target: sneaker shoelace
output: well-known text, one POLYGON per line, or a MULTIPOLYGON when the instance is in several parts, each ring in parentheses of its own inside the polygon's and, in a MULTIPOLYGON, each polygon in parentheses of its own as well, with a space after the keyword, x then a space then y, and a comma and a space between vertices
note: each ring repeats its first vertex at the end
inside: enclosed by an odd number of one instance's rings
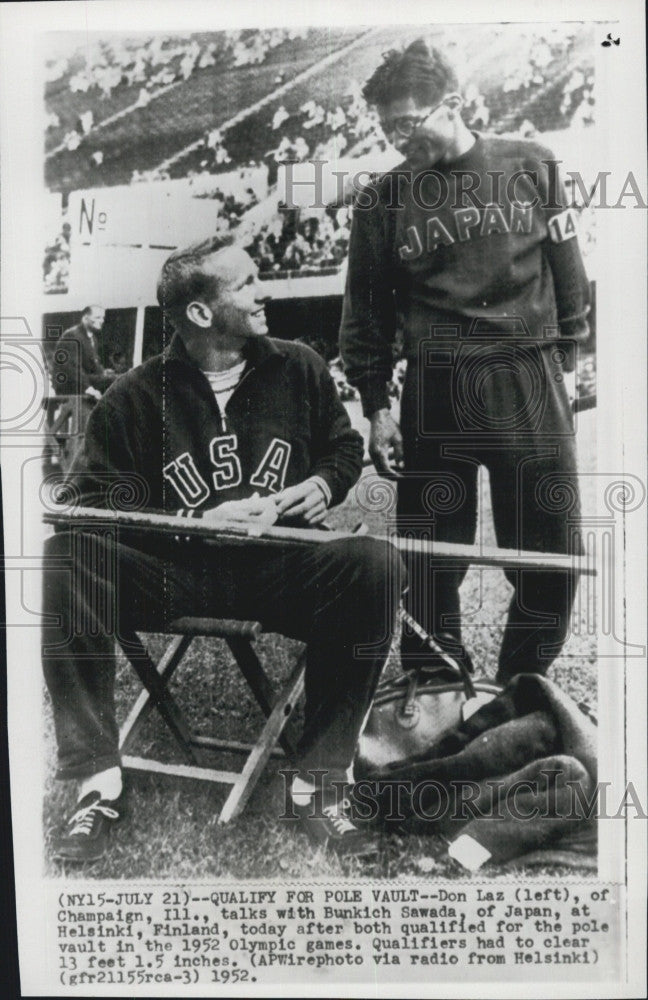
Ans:
POLYGON ((70 832, 70 836, 77 835, 90 835, 96 814, 100 813, 107 818, 115 820, 119 818, 119 813, 115 810, 97 801, 77 811, 70 819, 69 824, 72 828, 70 832))
POLYGON ((335 804, 327 807, 324 807, 322 811, 324 816, 329 819, 332 825, 338 834, 342 835, 347 832, 355 832, 356 828, 345 813, 350 804, 348 799, 344 799, 339 805, 335 804))

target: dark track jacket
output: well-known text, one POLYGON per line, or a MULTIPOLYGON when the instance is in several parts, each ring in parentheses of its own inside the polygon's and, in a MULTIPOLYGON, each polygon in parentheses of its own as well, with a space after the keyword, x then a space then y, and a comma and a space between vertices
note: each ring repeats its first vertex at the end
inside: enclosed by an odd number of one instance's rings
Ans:
POLYGON ((87 424, 85 442, 70 471, 67 483, 75 501, 85 505, 132 509, 145 508, 174 512, 181 509, 208 510, 227 500, 245 499, 253 494, 268 495, 316 474, 329 485, 332 505, 341 502, 362 471, 362 437, 353 429, 324 361, 309 347, 266 337, 249 339, 243 351, 248 365, 222 414, 205 375, 190 359, 179 336, 175 336, 166 352, 119 377, 96 405, 87 424))
POLYGON ((402 328, 404 354, 409 361, 417 358, 422 341, 436 352, 461 341, 495 346, 507 339, 553 345, 560 336, 580 341, 588 335, 589 288, 577 241, 574 217, 558 174, 554 155, 534 142, 476 135, 475 145, 456 160, 414 176, 404 164, 375 180, 359 193, 354 211, 341 330, 341 351, 349 381, 359 389, 366 416, 389 404, 386 386, 393 372, 392 350, 397 328, 402 328))

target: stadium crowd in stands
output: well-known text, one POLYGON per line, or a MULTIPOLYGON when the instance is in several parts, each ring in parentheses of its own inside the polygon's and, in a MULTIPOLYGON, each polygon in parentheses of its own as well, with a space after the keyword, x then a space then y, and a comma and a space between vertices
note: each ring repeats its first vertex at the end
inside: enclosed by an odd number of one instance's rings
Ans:
POLYGON ((281 211, 276 218, 262 227, 246 249, 256 262, 261 275, 277 274, 287 271, 309 273, 331 268, 337 269, 347 257, 350 226, 350 211, 347 207, 331 208, 319 210, 310 209, 307 214, 302 214, 299 210, 281 211))
MULTIPOLYGON (((188 194, 196 176, 241 170, 240 184, 230 195, 212 191, 208 196, 222 200, 222 232, 235 229, 258 199, 245 180, 244 167, 266 164, 273 179, 280 162, 365 155, 386 150, 387 144, 374 112, 366 106, 358 81, 349 80, 343 92, 331 92, 330 101, 314 98, 309 83, 265 105, 257 114, 226 130, 215 126, 206 131, 197 156, 178 161, 173 173, 168 169, 134 170, 132 183, 164 181, 179 176, 187 178, 188 194)), ((84 156, 85 137, 94 134, 108 114, 128 112, 128 108, 145 106, 164 89, 184 82, 197 71, 216 65, 233 68, 262 64, 278 45, 308 36, 308 29, 233 30, 183 38, 159 35, 145 41, 107 40, 83 49, 83 57, 57 58, 48 65, 48 81, 66 81, 70 92, 87 94, 90 107, 79 113, 75 127, 62 134, 65 127, 52 107, 48 110, 48 129, 57 133, 63 147, 84 156)), ((470 83, 465 91, 464 118, 470 129, 512 132, 529 139, 549 129, 592 125, 595 105, 593 68, 581 59, 565 60, 570 69, 555 70, 570 51, 576 36, 570 28, 563 36, 554 29, 529 28, 532 46, 519 52, 519 61, 508 61, 506 75, 494 82, 470 83)), ((305 212, 284 211, 279 205, 275 216, 259 227, 247 248, 263 275, 328 273, 339 268, 347 256, 351 217, 347 207, 305 212)), ((69 225, 46 248, 44 267, 45 291, 65 291, 69 266, 69 225)), ((580 215, 580 240, 585 259, 594 247, 594 210, 583 203, 582 192, 571 187, 572 201, 580 215)), ((344 398, 353 398, 355 393, 333 362, 333 372, 344 398)), ((584 387, 594 380, 593 363, 579 372, 584 387)), ((397 367, 391 392, 398 395, 401 377, 397 367)), ((102 151, 94 150, 92 161, 101 166, 102 151)), ((284 76, 279 70, 274 85, 283 84, 284 76)))
POLYGON ((45 293, 56 294, 65 293, 68 289, 68 284, 70 264, 70 236, 71 228, 69 223, 64 222, 59 232, 47 243, 43 263, 43 280, 45 293))
POLYGON ((262 64, 272 50, 285 42, 306 36, 308 28, 273 28, 264 30, 236 30, 213 33, 212 40, 201 44, 195 36, 183 38, 159 34, 145 41, 130 39, 106 39, 84 45, 82 65, 77 66, 78 56, 57 56, 46 64, 46 83, 55 83, 68 75, 67 85, 72 93, 91 93, 95 88, 105 100, 117 89, 141 85, 149 91, 189 78, 196 69, 202 69, 221 63, 234 67, 262 64))
MULTIPOLYGON (((87 94, 89 103, 99 100, 100 114, 90 108, 80 114, 73 128, 68 128, 59 137, 59 147, 73 152, 81 146, 84 138, 113 113, 122 113, 148 104, 164 90, 189 79, 195 71, 218 65, 231 68, 263 64, 272 50, 285 42, 306 36, 308 28, 273 28, 265 30, 237 30, 214 33, 211 41, 199 42, 195 36, 185 38, 157 35, 146 41, 111 38, 84 46, 82 60, 78 54, 67 57, 59 55, 48 62, 46 68, 46 85, 64 81, 70 94, 87 94)), ((60 115, 49 109, 46 119, 46 129, 55 131, 63 128, 60 115)))

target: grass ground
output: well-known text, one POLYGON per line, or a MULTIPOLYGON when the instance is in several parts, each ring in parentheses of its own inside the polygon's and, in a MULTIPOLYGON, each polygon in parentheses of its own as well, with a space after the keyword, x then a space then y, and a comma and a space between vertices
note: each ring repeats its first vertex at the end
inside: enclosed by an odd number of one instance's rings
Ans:
MULTIPOLYGON (((172 878, 177 880, 261 878, 394 878, 424 874, 428 877, 457 878, 457 871, 444 857, 443 844, 438 837, 385 835, 378 855, 373 860, 341 859, 312 852, 302 834, 292 824, 276 820, 282 801, 282 780, 268 768, 239 821, 220 828, 216 819, 225 795, 225 787, 190 781, 179 783, 150 776, 130 777, 129 812, 115 832, 110 856, 95 865, 65 868, 50 858, 46 845, 45 864, 48 875, 125 879, 172 878)), ((217 643, 196 639, 173 691, 196 726, 241 738, 260 722, 260 713, 251 702, 244 682, 217 643)), ((479 672, 492 677, 510 590, 501 572, 470 570, 462 589, 462 605, 469 622, 464 637, 479 672)), ((596 708, 596 641, 585 626, 585 608, 567 644, 548 674, 571 696, 596 708)), ((54 782, 54 741, 48 704, 46 740, 51 752, 43 815, 46 841, 74 800, 71 783, 54 782)), ((273 675, 283 676, 300 645, 280 637, 263 636, 259 643, 262 659, 271 658, 273 675)), ((159 721, 151 719, 141 734, 135 752, 173 759, 173 751, 159 721)), ((592 472, 595 463, 594 410, 580 416, 579 449, 582 460, 581 472, 592 472)), ((139 682, 121 664, 117 694, 120 719, 138 692, 139 682)), ((331 517, 332 526, 351 528, 361 517, 354 493, 331 517)), ((494 542, 487 487, 484 481, 479 531, 486 543, 494 542)), ((593 511, 592 476, 582 478, 583 510, 593 511)), ((385 530, 381 515, 361 513, 372 531, 385 530)), ((167 638, 152 636, 150 642, 153 653, 162 651, 167 638)), ((499 877, 504 870, 493 866, 480 872, 480 877, 499 877)), ((546 873, 559 878, 567 872, 551 867, 546 873)), ((385 670, 398 670, 393 654, 385 670)))

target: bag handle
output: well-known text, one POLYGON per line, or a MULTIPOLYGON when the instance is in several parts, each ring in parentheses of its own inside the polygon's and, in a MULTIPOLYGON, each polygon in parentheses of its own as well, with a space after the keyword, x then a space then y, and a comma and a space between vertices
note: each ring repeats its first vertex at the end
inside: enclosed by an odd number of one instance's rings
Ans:
MULTIPOLYGON (((463 683, 467 699, 476 697, 476 691, 468 668, 461 660, 457 660, 440 647, 432 637, 401 605, 399 612, 400 620, 407 624, 421 640, 427 644, 430 649, 438 655, 451 670, 457 674, 463 683)), ((413 715, 414 707, 421 670, 412 672, 409 682, 406 697, 403 708, 403 715, 413 715)), ((351 534, 358 535, 364 535, 369 530, 362 520, 351 529, 351 534)), ((321 530, 328 531, 333 530, 325 521, 317 525, 321 530)))
MULTIPOLYGON (((421 625, 401 606, 399 613, 402 622, 406 623, 412 630, 434 653, 438 655, 449 668, 458 674, 464 686, 467 699, 476 697, 476 691, 469 670, 461 660, 457 660, 441 648, 431 635, 425 631, 421 625)), ((413 671, 413 677, 417 678, 412 692, 412 683, 408 688, 406 700, 406 706, 416 698, 416 688, 420 671, 413 671)))
POLYGON ((416 700, 420 677, 419 671, 413 671, 408 680, 408 685, 405 697, 400 714, 404 717, 410 717, 414 716, 416 708, 416 700))

